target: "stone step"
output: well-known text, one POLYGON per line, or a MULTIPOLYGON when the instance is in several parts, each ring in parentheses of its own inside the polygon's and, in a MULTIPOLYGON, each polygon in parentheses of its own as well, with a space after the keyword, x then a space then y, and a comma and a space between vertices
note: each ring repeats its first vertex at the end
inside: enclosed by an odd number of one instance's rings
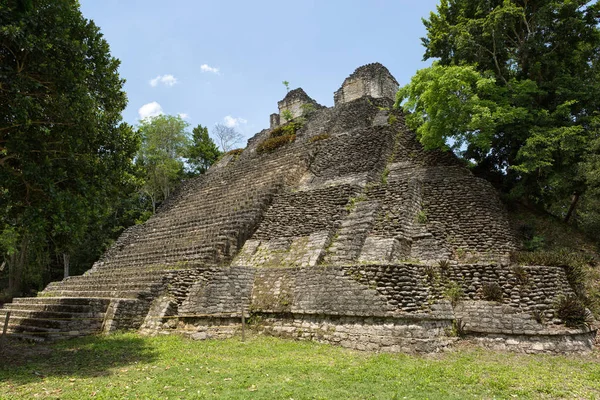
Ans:
POLYGON ((65 298, 75 298, 90 297, 103 298, 109 300, 115 298, 123 298, 132 299, 151 296, 150 292, 142 292, 135 290, 112 290, 106 291, 84 290, 52 290, 47 292, 42 292, 44 295, 49 296, 65 298))
POLYGON ((102 283, 91 280, 88 282, 64 282, 46 287, 42 293, 64 290, 83 290, 90 291, 88 290, 111 291, 126 290, 130 291, 137 290, 137 291, 150 290, 156 286, 161 284, 161 282, 150 282, 132 283, 128 282, 118 283, 102 283))
POLYGON ((69 319, 55 319, 36 317, 13 316, 12 313, 9 322, 8 328, 14 330, 26 330, 26 327, 33 329, 33 328, 43 330, 50 330, 58 332, 71 330, 68 328, 75 323, 80 327, 90 327, 94 326, 100 329, 104 318, 96 319, 81 318, 77 319, 73 318, 69 319))
POLYGON ((35 313, 45 313, 43 312, 61 314, 75 314, 98 313, 103 313, 107 306, 97 307, 86 305, 76 305, 54 304, 45 304, 23 303, 9 303, 4 305, 0 312, 4 310, 17 311, 17 310, 35 313))
POLYGON ((84 297, 86 296, 72 297, 48 296, 41 296, 39 297, 29 297, 15 298, 11 304, 32 304, 55 305, 72 305, 74 306, 87 305, 107 308, 111 299, 102 298, 97 296, 92 296, 84 297))
POLYGON ((142 283, 152 284, 160 282, 163 280, 164 274, 153 276, 144 276, 142 275, 134 277, 127 277, 119 276, 115 274, 111 274, 107 276, 100 276, 96 275, 87 275, 73 276, 61 281, 55 281, 48 284, 46 288, 76 284, 79 285, 88 283, 101 284, 119 284, 123 285, 130 284, 144 284, 142 283))
POLYGON ((104 312, 94 312, 90 310, 87 312, 77 312, 59 311, 39 309, 8 308, 6 309, 0 309, 0 321, 4 320, 7 311, 11 312, 10 319, 15 318, 35 318, 59 320, 82 319, 88 319, 92 320, 103 319, 104 315, 104 312))

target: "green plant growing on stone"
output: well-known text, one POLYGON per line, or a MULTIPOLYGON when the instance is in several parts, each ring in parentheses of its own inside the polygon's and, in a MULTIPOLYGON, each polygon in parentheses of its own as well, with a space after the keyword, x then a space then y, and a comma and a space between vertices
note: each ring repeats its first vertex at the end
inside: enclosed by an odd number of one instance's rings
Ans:
POLYGON ((456 253, 456 257, 460 260, 462 260, 465 258, 466 254, 466 250, 462 248, 456 248, 455 253, 456 253))
POLYGON ((291 111, 288 109, 286 109, 281 112, 281 114, 282 118, 288 122, 292 120, 293 119, 293 115, 291 111))
POLYGON ((544 248, 545 243, 545 239, 543 236, 539 235, 535 235, 530 239, 524 242, 524 246, 527 251, 536 251, 544 248))
POLYGON ((438 261, 438 266, 443 276, 447 275, 448 271, 449 273, 450 265, 450 261, 448 260, 442 260, 438 261))
POLYGON ((452 335, 460 338, 464 338, 466 335, 466 323, 461 319, 457 319, 452 321, 452 335))
POLYGON ((482 294, 484 299, 490 301, 501 301, 503 297, 503 292, 501 286, 496 282, 487 282, 482 285, 482 294))
POLYGON ((388 177, 390 173, 390 169, 386 166, 381 176, 381 183, 384 185, 388 183, 388 177))
POLYGON ((363 201, 367 199, 365 194, 361 194, 356 197, 351 197, 345 208, 347 212, 352 212, 356 207, 358 203, 363 201))
POLYGON ((434 266, 432 265, 426 265, 424 268, 424 272, 427 279, 430 282, 434 280, 436 276, 436 270, 434 266))
POLYGON ((389 114, 388 119, 388 124, 391 125, 395 124, 397 121, 397 117, 395 115, 391 114, 389 114))
POLYGON ((534 319, 534 320, 540 324, 542 324, 545 322, 545 318, 544 314, 541 310, 537 309, 535 309, 532 311, 532 315, 534 319))
POLYGON ((330 138, 331 137, 329 134, 325 133, 326 134, 321 134, 314 136, 309 139, 309 142, 312 143, 319 141, 325 140, 330 138))
POLYGON ((425 210, 420 210, 416 215, 415 220, 420 224, 425 224, 428 222, 428 218, 427 213, 425 210))
POLYGON ((306 118, 310 117, 316 111, 316 107, 314 104, 310 103, 305 103, 300 106, 302 112, 302 116, 306 118))
POLYGON ((526 269, 522 266, 518 265, 512 268, 512 271, 516 278, 519 283, 519 284, 524 285, 528 283, 529 279, 528 273, 526 269))
POLYGON ((284 80, 283 82, 282 80, 282 83, 285 87, 287 92, 289 93, 290 89, 290 83, 288 81, 284 80))
POLYGON ((558 318, 562 320, 567 327, 582 327, 588 325, 592 319, 592 315, 583 303, 583 302, 573 295, 566 296, 561 296, 558 300, 556 308, 558 318))
POLYGON ((444 292, 445 297, 448 298, 453 306, 457 306, 456 305, 464 295, 464 292, 462 288, 457 282, 451 281, 444 292))

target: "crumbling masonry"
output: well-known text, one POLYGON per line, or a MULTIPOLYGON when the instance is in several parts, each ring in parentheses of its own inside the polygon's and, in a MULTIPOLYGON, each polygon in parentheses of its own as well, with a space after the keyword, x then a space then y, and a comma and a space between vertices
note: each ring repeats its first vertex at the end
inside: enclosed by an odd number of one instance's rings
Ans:
POLYGON ((301 89, 292 90, 279 104, 279 114, 272 114, 270 128, 255 134, 241 154, 227 155, 204 175, 189 181, 145 224, 130 228, 88 273, 50 284, 37 298, 19 298, 0 311, 12 310, 10 333, 24 337, 51 338, 135 328, 147 333, 176 332, 198 339, 231 336, 240 331, 242 311, 253 329, 267 334, 326 342, 356 349, 413 352, 432 352, 455 342, 457 330, 490 347, 528 352, 562 352, 591 350, 596 331, 588 327, 568 329, 556 318, 556 299, 573 292, 561 267, 528 266, 518 271, 507 261, 515 245, 503 206, 489 183, 472 175, 451 153, 424 150, 406 127, 401 112, 391 109, 398 84, 386 68, 378 63, 358 68, 335 94, 335 107, 321 107, 301 89), (287 109, 295 120, 305 120, 294 141, 265 154, 257 151, 258 145, 269 138, 272 130, 284 124, 287 109), (484 285, 498 285, 502 295, 495 301, 484 300, 484 285))

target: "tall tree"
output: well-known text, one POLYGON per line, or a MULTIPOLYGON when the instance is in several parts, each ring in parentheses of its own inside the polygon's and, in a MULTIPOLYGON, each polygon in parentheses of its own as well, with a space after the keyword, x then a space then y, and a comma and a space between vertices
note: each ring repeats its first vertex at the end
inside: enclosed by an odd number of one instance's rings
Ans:
POLYGON ((67 260, 89 229, 88 222, 96 216, 105 213, 121 196, 121 186, 129 179, 134 155, 138 145, 137 136, 129 126, 121 122, 121 113, 126 105, 126 96, 122 89, 123 81, 118 74, 119 61, 110 55, 109 47, 96 25, 82 16, 77 2, 70 0, 35 0, 31 1, 5 1, 0 4, 0 235, 0 249, 9 268, 9 289, 12 294, 20 294, 27 267, 33 276, 41 276, 48 261, 59 255, 67 260))
POLYGON ((423 40, 426 59, 439 58, 431 68, 416 75, 412 82, 399 92, 398 104, 407 99, 405 109, 416 114, 410 118, 412 126, 426 144, 436 147, 452 144, 459 145, 464 157, 475 162, 476 172, 500 183, 504 189, 538 202, 548 209, 558 202, 563 203, 578 197, 586 188, 586 181, 577 166, 585 157, 587 145, 598 134, 590 125, 600 105, 599 59, 600 55, 600 6, 597 1, 575 0, 444 0, 424 23, 428 34, 423 40))
POLYGON ((212 164, 217 161, 221 153, 215 143, 210 137, 207 128, 199 125, 192 130, 192 137, 187 156, 187 162, 193 176, 194 175, 205 173, 212 164))
POLYGON ((220 124, 216 124, 213 130, 213 134, 217 139, 219 146, 223 152, 227 152, 234 149, 234 146, 242 140, 243 136, 232 127, 227 126, 220 124))
POLYGON ((143 186, 144 192, 150 197, 154 213, 156 210, 156 206, 170 195, 174 188, 178 186, 184 176, 184 158, 187 154, 190 143, 189 135, 186 129, 190 125, 179 116, 159 115, 159 116, 146 119, 140 122, 139 130, 142 141, 137 161, 143 170, 145 182, 143 186))

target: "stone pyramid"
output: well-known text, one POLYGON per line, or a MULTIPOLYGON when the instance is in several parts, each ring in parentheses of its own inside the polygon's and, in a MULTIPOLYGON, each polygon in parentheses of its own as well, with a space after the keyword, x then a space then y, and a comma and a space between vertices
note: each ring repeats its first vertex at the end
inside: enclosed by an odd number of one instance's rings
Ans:
POLYGON ((556 318, 555 304, 559 296, 573 294, 563 268, 536 266, 517 268, 509 264, 509 255, 516 245, 502 204, 490 183, 475 177, 451 152, 425 151, 405 125, 403 115, 392 107, 398 83, 383 65, 376 63, 359 67, 334 94, 335 107, 322 107, 301 89, 292 90, 278 104, 279 112, 270 116, 271 126, 255 135, 244 150, 228 153, 204 175, 186 182, 145 224, 129 228, 95 266, 83 275, 52 283, 37 298, 17 298, 0 312, 12 311, 9 333, 28 338, 59 338, 125 329, 138 329, 146 333, 177 332, 196 338, 227 337, 239 333, 244 315, 255 331, 274 335, 315 340, 360 349, 390 351, 434 351, 454 343, 457 333, 471 336, 483 345, 529 352, 589 351, 596 332, 589 328, 566 329, 556 318))

